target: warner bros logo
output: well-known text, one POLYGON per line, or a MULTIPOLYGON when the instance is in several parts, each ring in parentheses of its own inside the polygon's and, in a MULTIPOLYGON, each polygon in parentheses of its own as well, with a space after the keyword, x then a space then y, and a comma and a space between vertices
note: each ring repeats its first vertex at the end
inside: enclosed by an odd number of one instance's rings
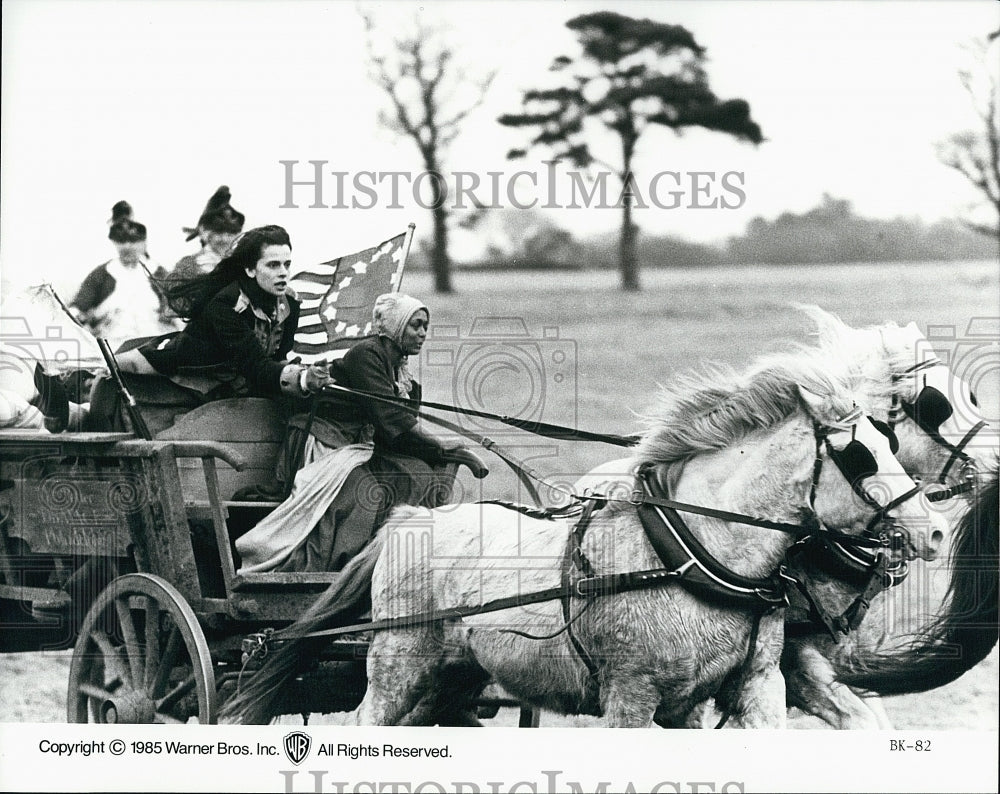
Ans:
POLYGON ((285 753, 289 760, 296 765, 305 760, 309 753, 311 746, 311 737, 302 731, 295 731, 288 734, 284 737, 283 745, 285 753))

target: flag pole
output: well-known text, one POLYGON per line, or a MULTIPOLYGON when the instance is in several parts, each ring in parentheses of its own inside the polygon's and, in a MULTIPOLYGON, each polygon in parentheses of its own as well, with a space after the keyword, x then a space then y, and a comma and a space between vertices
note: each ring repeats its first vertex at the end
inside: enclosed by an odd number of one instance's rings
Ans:
POLYGON ((411 246, 415 228, 415 223, 411 221, 408 225, 403 244, 403 255, 400 263, 397 269, 398 277, 396 280, 396 291, 398 292, 401 287, 402 276, 411 246))

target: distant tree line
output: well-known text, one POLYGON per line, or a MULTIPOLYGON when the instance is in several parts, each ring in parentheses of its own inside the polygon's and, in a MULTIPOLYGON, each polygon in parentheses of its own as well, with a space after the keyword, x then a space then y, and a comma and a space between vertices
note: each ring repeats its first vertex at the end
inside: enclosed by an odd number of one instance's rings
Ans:
MULTIPOLYGON (((786 265, 833 263, 878 263, 902 261, 941 261, 997 258, 997 242, 974 232, 960 221, 947 219, 928 224, 917 218, 871 219, 857 214, 849 201, 825 195, 819 205, 803 213, 785 212, 773 220, 758 217, 750 221, 744 233, 719 244, 698 243, 669 235, 643 234, 638 240, 637 257, 642 267, 702 267, 763 264, 786 265)), ((618 262, 619 236, 611 231, 578 239, 541 214, 525 211, 501 213, 493 222, 481 220, 474 225, 473 233, 489 236, 500 228, 500 241, 487 244, 485 253, 475 260, 456 263, 459 267, 489 269, 614 269, 618 262)), ((422 267, 420 253, 411 254, 411 266, 422 267)))
POLYGON ((784 213, 772 221, 757 217, 749 223, 745 234, 729 239, 726 251, 728 263, 804 264, 830 262, 874 262, 976 259, 998 256, 996 242, 970 231, 958 221, 946 220, 926 224, 915 218, 896 218, 889 220, 865 218, 855 213, 849 201, 825 195, 820 205, 802 214, 784 213))

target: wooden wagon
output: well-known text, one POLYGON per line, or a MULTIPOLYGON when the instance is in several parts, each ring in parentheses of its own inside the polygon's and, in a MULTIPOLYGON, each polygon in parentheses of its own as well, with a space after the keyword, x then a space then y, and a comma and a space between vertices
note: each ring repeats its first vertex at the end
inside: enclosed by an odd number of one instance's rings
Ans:
MULTIPOLYGON (((70 433, 55 435, 0 429, 0 603, 3 609, 0 647, 4 651, 73 649, 66 716, 70 722, 136 723, 215 722, 219 704, 253 673, 252 647, 256 633, 289 624, 336 578, 335 573, 239 573, 234 541, 278 503, 233 501, 238 489, 273 481, 275 458, 284 429, 271 401, 244 397, 207 403, 184 415, 148 442, 126 433, 70 433)), ((321 713, 354 709, 365 693, 367 642, 357 638, 330 641, 312 668, 294 680, 280 706, 281 713, 321 713)), ((537 725, 537 716, 524 712, 522 722, 537 725)), ((501 700, 491 706, 515 704, 501 700)))

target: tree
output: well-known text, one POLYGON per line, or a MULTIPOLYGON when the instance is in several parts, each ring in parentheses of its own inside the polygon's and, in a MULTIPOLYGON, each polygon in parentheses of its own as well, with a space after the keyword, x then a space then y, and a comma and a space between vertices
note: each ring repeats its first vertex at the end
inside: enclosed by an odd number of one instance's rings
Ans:
MULTIPOLYGON (((632 221, 634 178, 632 168, 637 145, 644 132, 655 124, 678 133, 691 126, 725 133, 758 145, 763 139, 760 128, 750 117, 750 107, 744 99, 720 100, 710 89, 704 63, 705 51, 685 27, 624 16, 613 12, 597 12, 576 17, 565 24, 576 34, 582 50, 577 60, 562 55, 555 59, 550 70, 560 72, 572 67, 575 72, 562 87, 526 90, 522 99, 523 113, 502 115, 498 121, 505 126, 538 128, 537 134, 529 144, 550 149, 557 160, 566 160, 583 169, 597 163, 616 174, 623 187, 619 202, 623 213, 618 247, 622 289, 639 290, 639 276, 636 249, 637 228, 632 221), (593 155, 584 137, 595 123, 613 132, 620 141, 620 166, 613 166, 593 155)), ((512 149, 507 156, 512 159, 525 156, 525 149, 512 149)))
POLYGON ((448 185, 442 170, 446 151, 459 132, 463 122, 481 103, 495 75, 495 71, 477 80, 468 78, 469 71, 457 64, 441 30, 431 28, 416 20, 412 34, 394 40, 390 52, 379 52, 375 45, 375 26, 371 14, 361 13, 366 30, 370 77, 389 97, 392 112, 380 112, 379 121, 387 129, 410 138, 418 148, 430 186, 433 235, 430 258, 436 292, 452 292, 451 262, 448 252, 448 185))
POLYGON ((1000 83, 996 74, 996 61, 991 59, 990 50, 996 50, 997 31, 989 36, 987 42, 979 41, 972 46, 976 53, 976 67, 959 71, 960 82, 970 97, 977 120, 978 129, 967 129, 954 134, 938 145, 938 156, 942 163, 958 171, 986 200, 997 216, 991 222, 963 221, 970 229, 1000 240, 1000 111, 997 106, 1000 83))

